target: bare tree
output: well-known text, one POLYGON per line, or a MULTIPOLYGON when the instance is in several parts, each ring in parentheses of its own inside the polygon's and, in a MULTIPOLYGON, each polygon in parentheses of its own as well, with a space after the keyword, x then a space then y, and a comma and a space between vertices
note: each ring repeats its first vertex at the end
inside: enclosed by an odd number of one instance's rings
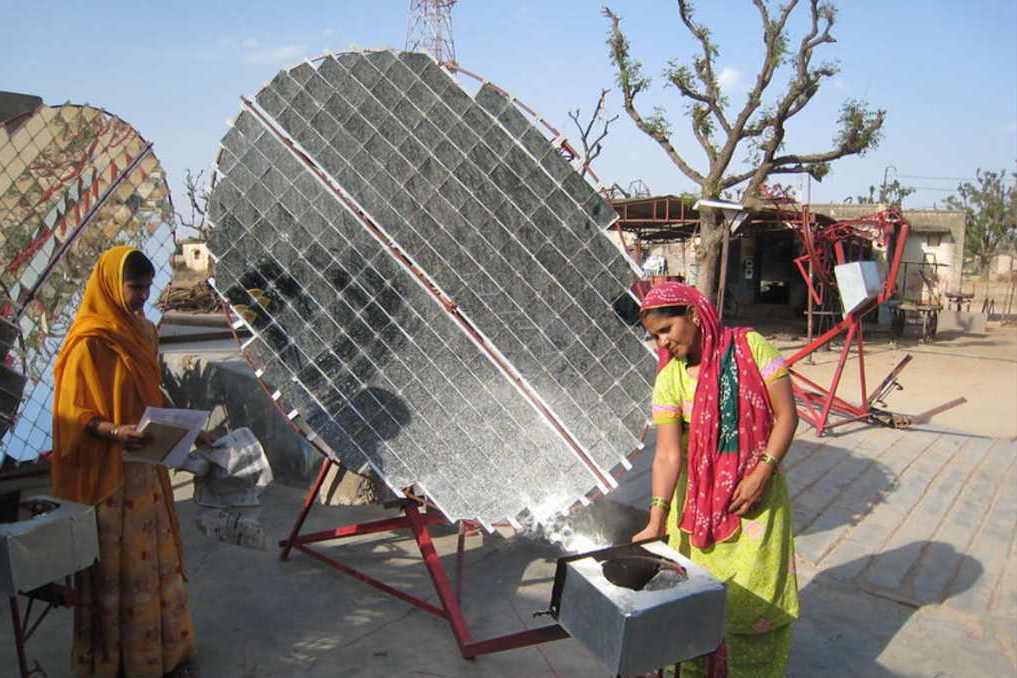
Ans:
POLYGON ((206 240, 210 226, 207 221, 207 206, 209 195, 208 183, 202 180, 206 171, 202 170, 195 174, 189 167, 185 172, 184 185, 189 207, 189 216, 177 211, 177 223, 185 228, 193 230, 201 240, 206 240))
POLYGON ((601 152, 603 148, 602 143, 608 134, 610 124, 616 121, 620 115, 606 117, 605 104, 609 89, 603 89, 591 116, 585 126, 580 120, 582 109, 578 108, 568 114, 575 124, 579 132, 583 150, 581 170, 581 176, 585 176, 592 162, 601 152), (602 122, 603 126, 597 136, 593 138, 594 127, 597 122, 602 122))
MULTIPOLYGON (((674 86, 686 104, 692 134, 706 156, 707 166, 699 171, 690 164, 686 150, 679 150, 672 138, 671 125, 661 108, 644 117, 636 107, 636 97, 650 86, 650 79, 643 74, 641 63, 630 55, 630 44, 621 29, 620 18, 605 6, 603 13, 612 22, 608 43, 617 78, 623 94, 625 110, 641 131, 657 142, 682 173, 699 186, 702 198, 715 199, 744 184, 743 200, 752 202, 771 175, 806 173, 819 180, 829 172, 829 163, 845 156, 860 154, 878 146, 885 117, 884 110, 870 110, 864 102, 849 99, 843 103, 832 150, 807 154, 785 152, 786 124, 809 104, 823 81, 839 72, 834 63, 813 64, 814 51, 823 44, 836 42, 831 33, 837 12, 831 3, 809 0, 810 21, 808 29, 794 52, 787 24, 800 0, 788 0, 772 13, 765 0, 752 0, 761 20, 763 55, 756 78, 742 107, 735 112, 722 92, 715 66, 719 53, 708 28, 696 22, 689 0, 677 0, 678 20, 696 41, 700 52, 688 66, 672 59, 663 73, 668 85, 674 86), (764 98, 781 66, 787 66, 791 76, 785 90, 764 105, 764 98), (736 154, 740 151, 746 155, 736 164, 736 154)), ((704 209, 701 214, 698 288, 708 295, 716 296, 716 269, 726 223, 718 210, 704 209)))

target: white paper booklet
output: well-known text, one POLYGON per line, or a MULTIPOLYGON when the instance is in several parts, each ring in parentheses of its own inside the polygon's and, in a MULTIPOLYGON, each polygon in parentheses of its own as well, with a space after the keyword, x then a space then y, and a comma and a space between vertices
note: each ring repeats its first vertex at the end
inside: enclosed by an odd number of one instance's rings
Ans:
POLYGON ((175 468, 183 464, 198 435, 203 429, 210 414, 210 411, 147 407, 138 425, 139 431, 145 432, 147 427, 152 426, 154 432, 158 430, 152 445, 130 452, 125 451, 124 460, 130 462, 156 463, 175 468), (172 446, 157 443, 161 441, 176 439, 168 435, 170 429, 180 429, 181 435, 172 446))

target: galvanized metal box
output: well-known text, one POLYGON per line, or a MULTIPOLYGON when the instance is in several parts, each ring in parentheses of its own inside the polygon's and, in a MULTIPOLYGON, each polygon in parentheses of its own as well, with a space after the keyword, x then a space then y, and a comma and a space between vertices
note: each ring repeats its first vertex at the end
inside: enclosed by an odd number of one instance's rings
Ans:
MULTIPOLYGON (((603 662, 612 675, 649 672, 661 667, 707 654, 716 649, 723 639, 725 614, 725 588, 721 582, 662 542, 658 541, 639 545, 650 556, 659 556, 680 565, 686 571, 687 579, 663 590, 635 590, 611 583, 604 573, 603 563, 611 559, 611 549, 561 560, 551 607, 560 625, 603 662)), ((631 545, 614 549, 625 555, 633 554, 631 545)))
POLYGON ((94 507, 45 496, 39 496, 32 499, 56 503, 56 508, 31 518, 11 523, 0 524, 0 595, 13 595, 20 591, 29 591, 49 583, 58 581, 93 564, 100 556, 94 507))

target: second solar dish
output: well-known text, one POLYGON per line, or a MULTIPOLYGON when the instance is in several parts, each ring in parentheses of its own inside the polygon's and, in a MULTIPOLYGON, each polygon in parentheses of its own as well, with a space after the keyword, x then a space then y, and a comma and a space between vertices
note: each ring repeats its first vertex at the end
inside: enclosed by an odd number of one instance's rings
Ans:
MULTIPOLYGON (((143 250, 156 267, 151 299, 155 300, 171 278, 170 259, 173 252, 173 208, 164 172, 149 143, 134 128, 116 116, 92 106, 66 104, 58 106, 39 105, 0 125, 0 292, 0 315, 16 324, 23 341, 15 342, 10 366, 26 378, 16 420, 0 445, 0 463, 7 455, 18 461, 30 461, 52 446, 53 367, 58 350, 76 314, 87 279, 101 252, 114 245, 131 245, 143 250)), ((158 309, 147 309, 150 318, 157 321, 158 309)))

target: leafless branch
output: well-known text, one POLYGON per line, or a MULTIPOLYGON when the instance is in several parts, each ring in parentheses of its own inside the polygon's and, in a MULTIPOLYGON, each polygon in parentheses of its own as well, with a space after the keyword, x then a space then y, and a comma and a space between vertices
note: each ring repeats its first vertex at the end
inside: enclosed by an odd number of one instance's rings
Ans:
POLYGON ((761 136, 770 125, 770 120, 765 116, 751 125, 749 123, 762 104, 763 93, 769 87, 786 51, 786 24, 792 12, 797 5, 798 0, 790 0, 782 7, 776 20, 772 20, 764 0, 752 0, 760 14, 763 32, 764 58, 753 86, 742 109, 739 113, 711 171, 710 176, 714 184, 720 184, 720 179, 727 170, 742 139, 761 136))
POLYGON ((581 170, 581 175, 585 177, 593 160, 598 157, 603 149, 602 143, 608 134, 610 125, 618 119, 618 114, 609 118, 605 116, 604 109, 607 95, 611 90, 603 88, 588 123, 584 125, 580 122, 581 110, 578 108, 568 114, 575 124, 580 134, 580 140, 583 146, 583 158, 581 170), (594 126, 597 121, 603 121, 603 126, 599 134, 591 140, 594 126))
POLYGON ((182 226, 194 230, 200 239, 206 239, 209 227, 206 214, 208 199, 208 190, 202 181, 206 171, 202 170, 196 174, 190 169, 186 169, 184 184, 189 207, 189 215, 186 216, 177 211, 177 221, 182 226))
POLYGON ((833 7, 818 0, 810 0, 810 28, 802 38, 795 56, 795 76, 770 115, 765 116, 749 130, 757 136, 767 135, 760 147, 760 157, 753 170, 724 178, 720 185, 725 189, 747 180, 751 182, 745 192, 753 195, 771 173, 807 173, 819 179, 828 171, 828 162, 850 155, 862 153, 878 143, 885 116, 885 111, 870 111, 860 102, 846 102, 842 111, 839 133, 833 149, 822 153, 776 155, 784 143, 786 122, 803 110, 816 94, 823 79, 831 77, 839 71, 835 65, 828 64, 812 67, 814 50, 823 44, 836 42, 831 33, 837 15, 833 7))

